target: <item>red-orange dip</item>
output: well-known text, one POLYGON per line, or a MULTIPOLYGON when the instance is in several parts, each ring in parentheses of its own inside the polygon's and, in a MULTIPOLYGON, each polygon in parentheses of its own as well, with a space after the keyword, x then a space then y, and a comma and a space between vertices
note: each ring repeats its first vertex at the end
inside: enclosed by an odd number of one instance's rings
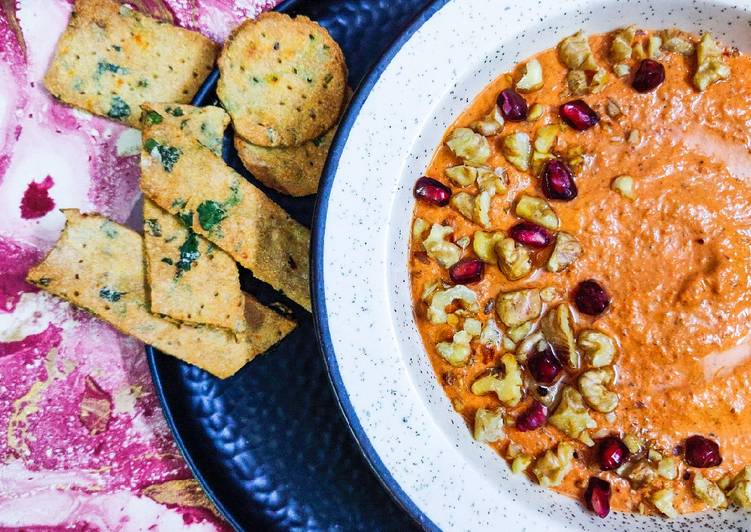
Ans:
POLYGON ((488 443, 534 481, 583 500, 589 508, 604 517, 609 509, 671 515, 733 505, 751 506, 751 454, 751 58, 721 47, 712 39, 674 31, 638 31, 628 28, 604 35, 570 37, 491 82, 449 129, 425 174, 417 184, 410 266, 416 321, 440 383, 477 438, 488 443))

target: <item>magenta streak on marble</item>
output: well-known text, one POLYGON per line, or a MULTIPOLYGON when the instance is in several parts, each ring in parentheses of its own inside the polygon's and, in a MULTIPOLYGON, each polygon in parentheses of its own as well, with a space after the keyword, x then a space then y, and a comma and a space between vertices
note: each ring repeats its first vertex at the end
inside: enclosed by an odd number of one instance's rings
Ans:
POLYGON ((0 342, 0 358, 7 356, 14 355, 23 356, 23 353, 28 353, 35 356, 43 352, 46 353, 60 344, 61 338, 61 329, 51 323, 45 330, 39 333, 30 335, 20 340, 9 342, 0 342))
POLYGON ((84 390, 80 400, 80 406, 79 419, 92 436, 107 430, 111 417, 113 406, 112 398, 110 394, 102 389, 93 377, 89 375, 85 379, 84 390))
MULTIPOLYGON (((138 196, 138 156, 118 156, 118 141, 126 127, 73 109, 50 98, 40 80, 53 46, 52 38, 62 32, 72 0, 48 0, 44 10, 37 9, 37 0, 12 0, 4 3, 16 7, 23 40, 19 40, 15 20, 0 14, 0 188, 16 191, 0 229, 0 323, 0 339, 0 387, 0 476, 3 480, 3 492, 0 496, 0 530, 53 530, 152 529, 223 530, 229 528, 206 508, 185 504, 158 503, 146 494, 163 483, 191 478, 160 411, 141 343, 86 313, 25 283, 27 270, 42 259, 57 237, 55 208, 91 208, 119 221, 126 220, 138 196), (36 157, 63 151, 70 167, 64 170, 57 166, 40 169, 36 157), (34 12, 44 19, 29 20, 34 12), (45 150, 32 149, 38 144, 45 144, 45 150)), ((167 5, 180 25, 198 30, 220 42, 243 20, 275 5, 274 0, 148 0, 136 3, 149 9, 167 5)))
POLYGON ((41 260, 42 254, 39 250, 24 247, 19 244, 0 238, 0 313, 13 311, 22 293, 30 291, 38 290, 24 280, 29 267, 41 260))
POLYGON ((48 175, 40 182, 32 181, 28 186, 23 196, 20 207, 22 218, 27 219, 40 218, 52 210, 55 206, 55 201, 49 196, 49 191, 54 184, 52 177, 48 175))

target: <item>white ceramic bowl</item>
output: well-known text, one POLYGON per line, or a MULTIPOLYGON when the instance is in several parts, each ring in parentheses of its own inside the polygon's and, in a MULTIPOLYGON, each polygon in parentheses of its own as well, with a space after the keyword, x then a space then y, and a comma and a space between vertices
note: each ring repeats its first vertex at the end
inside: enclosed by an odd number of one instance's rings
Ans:
POLYGON ((534 485, 524 476, 511 474, 505 462, 486 446, 475 442, 439 386, 416 329, 411 308, 407 264, 414 181, 422 174, 445 129, 487 83, 531 54, 556 45, 561 38, 581 29, 594 34, 632 23, 644 28, 678 27, 696 32, 707 31, 745 51, 751 51, 750 0, 683 1, 595 0, 556 1, 446 0, 434 3, 395 44, 360 88, 336 138, 322 185, 314 231, 313 270, 315 314, 331 378, 346 417, 368 460, 396 499, 425 527, 452 530, 700 530, 751 530, 751 514, 738 511, 699 514, 672 521, 614 512, 604 521, 585 511, 580 503, 534 485))

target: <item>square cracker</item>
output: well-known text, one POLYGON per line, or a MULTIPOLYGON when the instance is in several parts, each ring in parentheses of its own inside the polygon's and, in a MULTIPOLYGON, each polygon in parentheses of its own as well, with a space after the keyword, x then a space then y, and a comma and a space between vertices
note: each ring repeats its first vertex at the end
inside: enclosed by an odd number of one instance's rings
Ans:
MULTIPOLYGON (((241 291, 236 263, 229 255, 189 229, 177 218, 165 211, 149 200, 144 199, 144 246, 151 311, 183 322, 219 326, 241 334, 246 328, 244 309, 244 297, 241 291)), ((147 128, 155 124, 167 123, 179 128, 216 153, 221 154, 224 131, 229 123, 229 115, 220 108, 211 106, 199 107, 169 103, 146 103, 141 105, 141 123, 147 128)))
POLYGON ((147 310, 143 264, 143 244, 141 236, 129 229, 98 215, 81 214, 78 210, 64 210, 66 226, 59 240, 43 261, 28 272, 27 280, 45 290, 89 311, 124 332, 152 345, 158 349, 199 367, 223 379, 232 375, 257 354, 265 350, 272 338, 277 340, 292 328, 295 324, 258 320, 249 327, 262 342, 249 335, 236 336, 228 331, 214 327, 179 324, 152 314, 147 310), (265 326, 269 327, 265 335, 259 332, 265 326))
POLYGON ((237 266, 232 258, 207 240, 186 227, 179 219, 163 210, 145 197, 143 206, 144 224, 144 247, 149 298, 151 312, 164 315, 182 322, 211 325, 228 329, 236 333, 242 333, 246 328, 244 313, 244 298, 241 291, 237 266))
POLYGON ((218 45, 199 33, 183 29, 151 18, 113 0, 77 0, 68 26, 58 42, 54 57, 44 79, 45 86, 55 98, 98 115, 107 117, 139 128, 140 104, 147 101, 187 103, 191 100, 213 67, 218 53, 218 45))
POLYGON ((145 195, 168 212, 190 221, 191 228, 227 252, 238 262, 252 271, 255 277, 271 285, 308 310, 311 306, 309 290, 309 230, 294 220, 262 192, 225 164, 223 160, 191 137, 172 125, 161 123, 144 129, 141 163, 141 187, 145 195))

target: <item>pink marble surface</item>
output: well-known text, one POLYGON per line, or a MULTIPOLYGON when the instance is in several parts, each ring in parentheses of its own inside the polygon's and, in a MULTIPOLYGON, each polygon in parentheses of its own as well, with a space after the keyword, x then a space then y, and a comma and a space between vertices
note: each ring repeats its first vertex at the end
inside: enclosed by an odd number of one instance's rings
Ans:
MULTIPOLYGON (((214 530, 227 528, 208 503, 181 458, 159 409, 148 371, 142 344, 79 310, 24 283, 25 272, 53 245, 64 223, 58 208, 72 207, 103 213, 120 222, 126 221, 138 199, 138 136, 127 128, 66 107, 51 100, 40 83, 59 35, 64 29, 72 7, 66 0, 0 0, 0 530, 20 528, 42 530, 214 530)), ((139 8, 221 41, 238 22, 274 5, 274 0, 145 0, 129 2, 139 8)))

